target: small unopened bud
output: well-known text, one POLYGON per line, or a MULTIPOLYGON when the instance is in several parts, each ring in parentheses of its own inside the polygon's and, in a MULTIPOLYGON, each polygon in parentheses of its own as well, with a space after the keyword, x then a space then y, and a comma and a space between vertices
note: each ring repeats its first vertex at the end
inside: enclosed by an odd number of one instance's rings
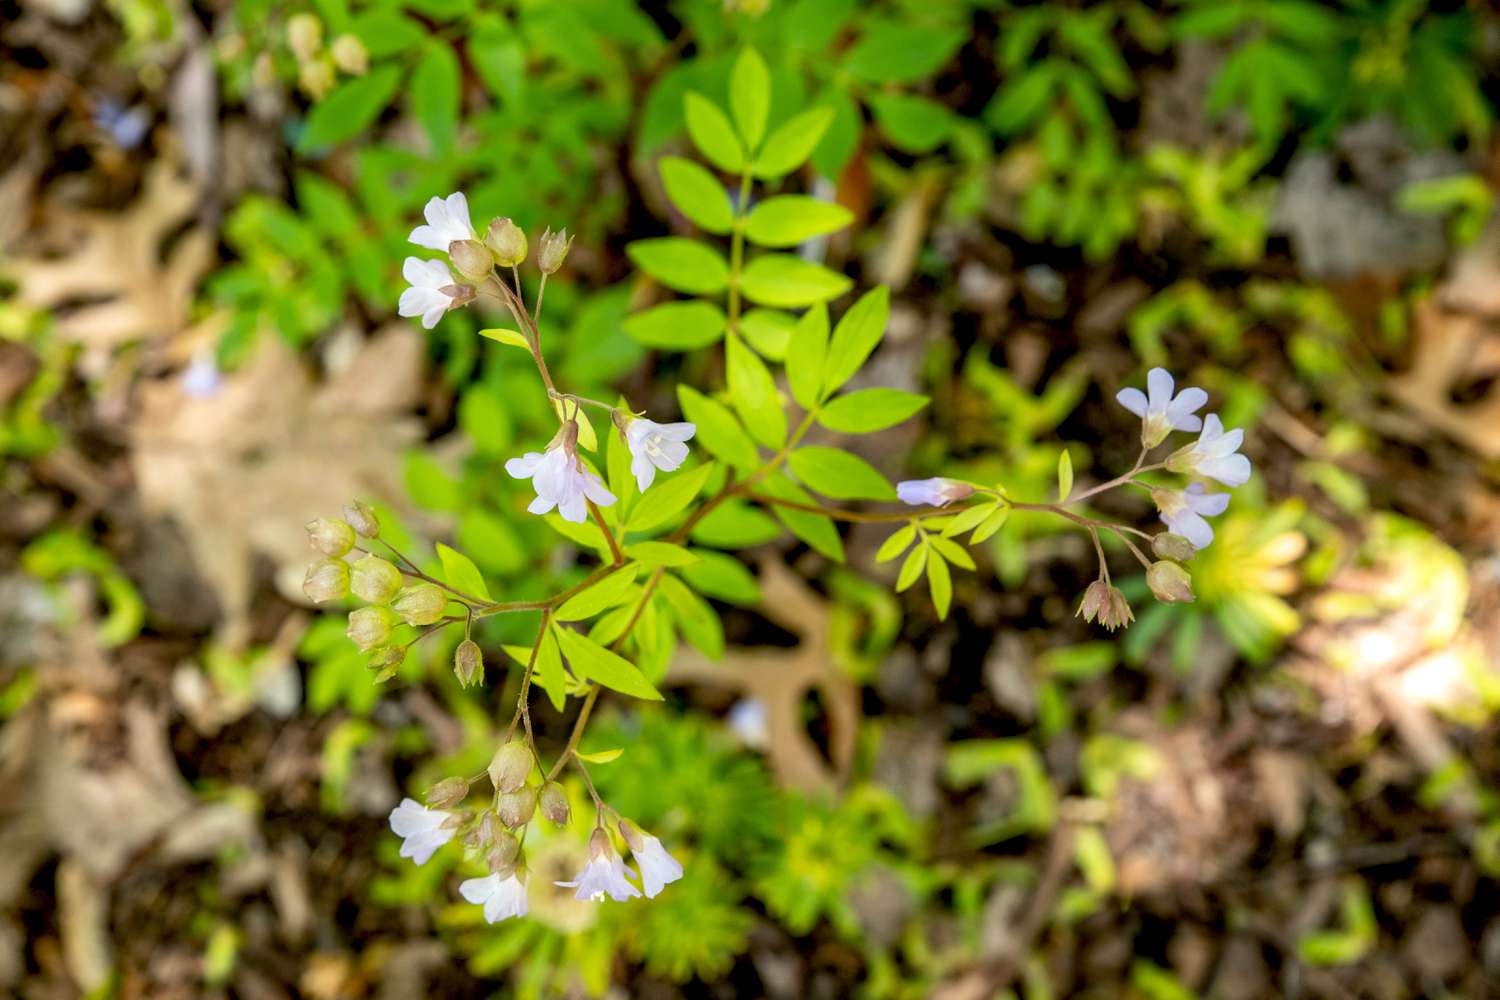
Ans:
POLYGON ((391 563, 375 555, 367 555, 353 563, 350 588, 356 596, 372 604, 383 604, 389 601, 400 591, 402 578, 400 571, 391 563))
POLYGON ((443 286, 440 291, 451 299, 450 310, 460 308, 475 300, 476 292, 473 286, 461 283, 452 285, 443 286))
POLYGON ((394 613, 382 606, 369 606, 358 609, 350 614, 346 634, 361 650, 366 652, 386 644, 397 622, 394 613))
POLYGON ((1093 582, 1087 589, 1076 613, 1087 622, 1093 622, 1100 616, 1108 605, 1109 597, 1109 586, 1101 579, 1093 582))
POLYGON ((299 13, 289 19, 286 28, 288 46, 298 60, 304 62, 312 58, 321 47, 323 30, 321 21, 312 13, 299 13))
POLYGON ((563 827, 568 824, 570 816, 570 807, 566 793, 560 784, 554 781, 548 781, 541 788, 538 798, 539 810, 544 817, 558 827, 563 827))
POLYGON ((1194 600, 1190 575, 1179 563, 1168 560, 1162 560, 1154 563, 1148 568, 1146 576, 1149 587, 1158 600, 1167 603, 1190 602, 1194 600))
POLYGON ((508 868, 514 867, 519 855, 520 844, 517 838, 506 830, 501 830, 496 833, 486 861, 492 873, 499 873, 508 868))
POLYGON ((480 282, 486 280, 493 272, 495 261, 493 256, 484 244, 472 239, 452 241, 448 247, 448 254, 455 270, 462 276, 472 281, 480 282))
POLYGON ((464 639, 455 651, 454 664, 454 671, 462 686, 466 688, 472 684, 483 680, 483 661, 482 654, 477 644, 470 639, 464 639))
POLYGON ((460 776, 451 776, 440 781, 431 787, 425 795, 426 804, 431 808, 446 810, 462 802, 468 796, 469 782, 460 776))
POLYGON ((334 39, 330 47, 330 52, 334 62, 340 70, 351 75, 362 75, 368 70, 369 60, 368 51, 358 38, 350 34, 341 34, 334 39))
POLYGON ((487 769, 493 785, 498 792, 505 793, 514 792, 525 783, 535 763, 534 756, 525 742, 521 740, 513 740, 501 746, 494 755, 487 769))
POLYGON ((377 649, 372 653, 368 662, 369 668, 375 672, 375 682, 380 683, 390 679, 397 671, 404 661, 406 652, 405 647, 393 646, 388 646, 377 649))
POLYGON ((303 592, 312 602, 320 604, 346 597, 350 589, 350 569, 348 564, 340 559, 329 558, 320 560, 309 566, 304 579, 303 592))
POLYGON ((639 828, 628 819, 621 818, 617 825, 620 834, 632 852, 643 850, 645 846, 643 835, 639 828))
POLYGON ((496 813, 505 827, 514 829, 527 823, 533 816, 537 803, 537 795, 535 789, 530 786, 522 786, 519 790, 499 795, 496 804, 496 813))
POLYGON ((1190 541, 1181 535, 1169 532, 1162 532, 1152 537, 1152 549, 1154 554, 1160 558, 1183 562, 1192 558, 1197 551, 1190 541))
POLYGON ((572 240, 564 229, 554 234, 550 229, 545 230, 540 240, 537 265, 543 274, 551 275, 560 269, 570 249, 572 240))
POLYGON ((502 267, 515 267, 525 260, 528 252, 528 240, 523 230, 507 217, 492 220, 487 230, 484 243, 493 254, 495 263, 502 267))
POLYGON ((354 530, 359 536, 372 539, 378 537, 380 530, 380 523, 373 509, 366 503, 357 500, 345 506, 342 513, 344 519, 354 530))
POLYGON ((305 525, 311 546, 326 555, 336 557, 346 555, 354 545, 355 535, 352 527, 344 520, 320 517, 310 521, 305 525))
POLYGON ((589 839, 590 857, 607 857, 616 853, 613 843, 610 839, 608 834, 601 825, 595 829, 589 839))
POLYGON ((1116 588, 1109 587, 1109 600, 1106 606, 1100 614, 1099 622, 1111 631, 1128 625, 1134 618, 1132 611, 1122 592, 1116 588))
POLYGON ((401 589, 392 602, 392 609, 408 624, 414 626, 423 626, 433 624, 441 619, 448 603, 446 594, 434 584, 422 582, 401 589))
POLYGON ((330 92, 336 82, 333 67, 326 61, 319 59, 302 62, 298 72, 298 82, 303 92, 315 100, 320 100, 330 92))

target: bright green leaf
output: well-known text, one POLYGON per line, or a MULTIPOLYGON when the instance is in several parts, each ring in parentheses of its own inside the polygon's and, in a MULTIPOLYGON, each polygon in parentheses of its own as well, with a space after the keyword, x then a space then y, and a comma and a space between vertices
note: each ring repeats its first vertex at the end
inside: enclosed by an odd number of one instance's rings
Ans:
POLYGON ((854 216, 846 208, 835 203, 804 195, 783 195, 769 198, 757 204, 751 211, 745 222, 745 235, 752 242, 762 246, 781 248, 795 246, 815 237, 838 230, 848 225, 854 216))
POLYGON ((554 616, 558 621, 574 621, 588 619, 611 607, 621 604, 628 598, 639 571, 639 565, 631 563, 606 576, 588 588, 570 598, 557 609, 554 616))
POLYGON ((776 307, 801 307, 836 298, 852 287, 852 280, 824 266, 788 254, 766 254, 750 262, 741 277, 744 294, 755 303, 776 307))
POLYGON ((445 582, 456 590, 470 596, 486 601, 492 600, 482 575, 473 562, 466 556, 442 543, 437 543, 436 550, 443 568, 445 582))
POLYGON ((786 439, 787 427, 785 414, 773 379, 765 363, 737 336, 730 336, 726 342, 726 376, 730 398, 749 432, 761 444, 773 449, 779 449, 786 439))
POLYGON ((745 155, 741 144, 728 118, 721 109, 696 92, 688 92, 684 98, 684 115, 690 137, 703 155, 722 171, 738 174, 745 165, 745 155))
POLYGON ((728 233, 733 225, 734 216, 729 197, 723 186, 713 174, 694 161, 679 157, 664 156, 658 164, 665 189, 673 204, 693 223, 708 232, 718 234, 728 233))
POLYGON ((742 470, 750 470, 759 465, 759 454, 753 442, 730 410, 721 403, 702 394, 686 384, 678 383, 678 397, 685 417, 696 425, 696 440, 709 453, 742 470))
POLYGON ((907 420, 930 402, 925 396, 890 388, 870 388, 852 392, 829 401, 818 414, 818 422, 828 429, 845 433, 867 433, 884 429, 907 420))
POLYGON ((724 313, 717 305, 702 301, 667 302, 628 317, 623 322, 625 332, 637 341, 650 347, 683 351, 704 347, 715 343, 722 337, 726 322, 724 313))
MULTIPOLYGON (((627 531, 647 531, 662 525, 684 511, 701 490, 714 468, 711 462, 693 468, 681 471, 667 478, 658 478, 642 496, 632 511, 625 527, 627 531)), ((702 428, 700 424, 698 433, 701 441, 702 428)))
POLYGON ((819 107, 798 114, 774 131, 754 163, 752 170, 756 177, 762 179, 777 179, 805 163, 824 136, 834 116, 833 108, 819 107))
POLYGON ((786 363, 787 379, 794 399, 807 410, 815 409, 822 398, 822 385, 829 334, 829 321, 826 306, 820 303, 805 312, 798 322, 790 343, 786 363))
POLYGON ((575 674, 614 690, 642 699, 661 700, 661 695, 636 666, 583 634, 561 626, 554 626, 553 630, 562 653, 575 674))
POLYGON ((730 98, 731 110, 745 149, 753 153, 764 136, 770 105, 770 77, 765 62, 755 49, 747 47, 740 53, 732 71, 730 85, 730 98))
POLYGON ((398 65, 385 65, 377 68, 363 76, 348 79, 312 108, 297 142, 298 149, 303 151, 336 144, 351 138, 369 127, 390 103, 401 83, 402 70, 398 65))
POLYGON ((821 392, 826 396, 840 388, 860 369, 883 337, 889 314, 889 289, 882 284, 863 295, 843 316, 833 331, 824 365, 824 374, 821 392))
POLYGON ((897 496, 887 479, 866 461, 846 451, 830 447, 812 446, 798 449, 789 455, 788 464, 793 472, 806 486, 828 497, 844 500, 866 499, 881 500, 894 500, 897 496))
POLYGON ((701 593, 731 603, 742 605, 752 605, 760 600, 759 586, 754 577, 744 565, 732 557, 713 550, 693 550, 700 558, 699 562, 682 570, 681 576, 701 593))
POLYGON ((676 290, 697 295, 709 295, 722 291, 727 285, 729 274, 728 266, 721 254, 703 243, 680 237, 665 237, 634 241, 627 248, 627 254, 636 265, 649 275, 676 290))

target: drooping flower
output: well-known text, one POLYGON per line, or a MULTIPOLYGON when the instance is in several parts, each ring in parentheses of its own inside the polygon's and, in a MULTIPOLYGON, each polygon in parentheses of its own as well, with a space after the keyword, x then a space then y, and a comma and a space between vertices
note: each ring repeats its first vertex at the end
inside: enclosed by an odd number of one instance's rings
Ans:
POLYGON ((1237 453, 1243 439, 1243 429, 1225 431, 1217 414, 1210 414, 1205 419, 1199 439, 1173 453, 1165 463, 1168 470, 1178 474, 1206 476, 1232 488, 1242 485, 1250 479, 1251 467, 1248 458, 1237 453))
POLYGON ((482 905, 484 917, 487 923, 493 924, 508 918, 525 916, 528 911, 527 889, 520 870, 514 868, 504 877, 497 873, 485 877, 465 880, 459 885, 459 892, 467 902, 482 905))
POLYGON ((399 856, 410 858, 418 865, 424 865, 438 849, 452 839, 457 830, 457 823, 452 822, 454 814, 440 810, 429 809, 409 798, 405 798, 390 814, 389 820, 392 831, 404 839, 399 856))
POLYGON ((555 883, 561 887, 576 888, 575 897, 580 900, 602 901, 607 896, 613 900, 622 902, 641 896, 641 891, 626 878, 630 872, 603 829, 596 829, 590 839, 590 859, 573 881, 555 883))
POLYGON ((680 879, 683 874, 682 865, 666 851, 658 838, 642 831, 629 821, 622 819, 619 824, 620 833, 625 840, 639 868, 641 881, 646 897, 653 898, 661 892, 665 885, 680 879))
POLYGON ((533 514, 545 514, 556 507, 563 518, 574 523, 582 523, 587 517, 586 501, 590 500, 600 506, 609 506, 617 500, 597 476, 585 468, 577 456, 572 443, 576 438, 576 425, 570 424, 574 431, 558 436, 544 453, 530 452, 506 462, 505 469, 513 477, 519 479, 531 478, 537 495, 527 508, 533 514))
POLYGON ((674 471, 682 465, 689 452, 686 442, 692 438, 697 430, 695 424, 688 422, 661 424, 645 418, 630 418, 625 427, 624 433, 632 457, 631 472, 635 475, 639 489, 643 492, 650 486, 658 469, 664 472, 674 471))
POLYGON ((449 309, 461 307, 474 299, 473 286, 457 282, 446 265, 440 261, 429 261, 414 257, 407 257, 403 265, 403 277, 411 286, 402 292, 398 302, 398 314, 404 317, 421 317, 422 327, 431 330, 449 309))
POLYGON ((897 497, 908 505, 919 506, 924 505, 942 507, 956 500, 966 499, 976 491, 970 483, 938 477, 921 480, 900 481, 896 487, 897 497))
POLYGON ((1193 414, 1207 403, 1208 395, 1202 388, 1189 387, 1174 396, 1174 380, 1170 373, 1161 368, 1153 368, 1148 372, 1147 383, 1149 394, 1132 387, 1121 390, 1117 395, 1118 402, 1128 410, 1142 419, 1141 441, 1145 448, 1155 448, 1174 430, 1197 431, 1202 427, 1202 420, 1193 414))
POLYGON ((472 223, 466 197, 462 192, 455 192, 444 198, 432 197, 423 209, 427 224, 416 227, 409 236, 409 242, 436 251, 447 252, 450 242, 477 239, 472 223))
POLYGON ((1186 490, 1154 489, 1150 493, 1158 509, 1162 522, 1166 524, 1171 532, 1184 538, 1196 549, 1206 548, 1213 541, 1214 531, 1204 517, 1222 514, 1229 503, 1230 495, 1226 493, 1207 494, 1202 483, 1193 483, 1186 490))

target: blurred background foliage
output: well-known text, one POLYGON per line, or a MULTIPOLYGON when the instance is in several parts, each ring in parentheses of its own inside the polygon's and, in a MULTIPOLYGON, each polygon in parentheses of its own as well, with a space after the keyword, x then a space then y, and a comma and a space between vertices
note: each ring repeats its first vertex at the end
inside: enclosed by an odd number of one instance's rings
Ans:
MULTIPOLYGON (((39 997, 767 996, 904 998, 1481 996, 1500 974, 1500 747, 1499 404, 1500 230, 1492 222, 1500 16, 1478 0, 1060 0, 1041 4, 992 0, 322 0, 0 0, 0 772, 0 992, 39 997), (887 474, 972 476, 1025 499, 1049 494, 1064 441, 1081 482, 1127 468, 1135 442, 1112 394, 1154 364, 1209 389, 1227 425, 1246 425, 1257 471, 1195 564, 1196 604, 1152 606, 1117 640, 1072 619, 1091 559, 1083 540, 1020 512, 989 540, 976 573, 959 573, 946 623, 873 559, 881 534, 850 529, 840 566, 747 508, 705 524, 693 540, 727 553, 706 579, 730 651, 718 665, 679 649, 662 706, 606 708, 585 749, 625 751, 595 771, 608 800, 674 845, 690 874, 651 905, 594 907, 538 891, 531 918, 491 928, 451 894, 458 854, 402 865, 382 819, 399 796, 483 766, 517 682, 499 647, 528 640, 500 618, 483 622, 490 686, 462 692, 436 643, 378 688, 334 617, 301 606, 302 522, 357 495, 378 499, 388 533, 408 552, 452 541, 512 600, 577 583, 579 545, 533 517, 502 462, 552 431, 527 357, 476 335, 496 317, 455 311, 429 337, 393 318, 406 237, 429 196, 465 189, 476 212, 579 233, 545 304, 550 363, 581 393, 673 413, 677 384, 721 384, 716 347, 663 351, 625 318, 666 297, 626 256, 630 241, 695 231, 665 198, 659 159, 688 153, 684 98, 727 103, 730 66, 746 44, 770 63, 772 131, 808 107, 831 115, 809 166, 769 186, 840 203, 854 224, 797 252, 893 295, 891 329, 863 382, 929 393, 929 411, 856 447, 887 474)), ((583 843, 557 834, 531 858, 537 885, 574 870, 583 843)), ((774 358, 786 331, 768 323, 754 346, 774 358)), ((545 739, 568 722, 538 704, 545 739)), ((1142 495, 1112 513, 1144 518, 1142 495)))

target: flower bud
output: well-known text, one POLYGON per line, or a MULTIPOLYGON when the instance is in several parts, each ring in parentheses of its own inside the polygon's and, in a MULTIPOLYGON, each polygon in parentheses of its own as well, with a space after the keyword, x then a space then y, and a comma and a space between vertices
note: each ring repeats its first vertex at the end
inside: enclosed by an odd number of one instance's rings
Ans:
POLYGON ((1179 563, 1168 560, 1162 560, 1154 563, 1148 568, 1146 576, 1149 587, 1158 600, 1164 603, 1191 602, 1194 600, 1190 575, 1179 563))
POLYGON ((1196 553, 1196 549, 1188 539, 1178 534, 1167 532, 1162 532, 1152 537, 1152 549, 1154 554, 1160 558, 1183 562, 1190 560, 1196 553))
POLYGON ((515 267, 525 260, 528 252, 528 242, 524 231, 507 217, 492 220, 487 230, 484 243, 493 254, 495 263, 502 267, 515 267))
POLYGON ((527 823, 533 816, 537 803, 537 795, 535 789, 530 786, 523 786, 517 790, 497 796, 496 813, 505 827, 514 829, 527 823))
POLYGON ((498 792, 504 793, 514 792, 523 785, 530 774, 535 762, 533 753, 523 740, 517 739, 502 745, 495 753, 487 769, 493 785, 498 792))
POLYGON ((368 667, 376 673, 375 682, 380 683, 390 679, 397 671, 404 661, 406 652, 405 647, 393 646, 388 646, 377 649, 372 653, 368 662, 368 667))
POLYGON ((462 802, 468 796, 469 782, 460 776, 450 776, 433 785, 426 793, 425 802, 430 808, 446 810, 462 802))
POLYGON ((1099 622, 1112 631, 1118 628, 1127 626, 1133 619, 1133 613, 1122 592, 1113 587, 1109 587, 1109 599, 1106 606, 1100 613, 1099 622))
POLYGON ((350 585, 350 572, 349 565, 341 559, 326 558, 318 561, 309 566, 304 579, 303 592, 312 602, 320 604, 345 597, 349 593, 350 585))
POLYGON ((304 62, 312 58, 321 47, 323 30, 321 21, 312 13, 299 13, 289 19, 286 28, 288 46, 299 62, 304 62))
POLYGON ((330 47, 330 52, 334 62, 340 70, 351 75, 362 75, 368 70, 369 62, 368 51, 360 40, 352 34, 341 34, 334 39, 330 47))
POLYGON ((464 639, 455 651, 454 664, 454 672, 464 688, 483 680, 483 661, 482 654, 477 644, 470 639, 464 639))
POLYGON ((301 63, 298 73, 298 83, 303 92, 315 100, 320 100, 330 92, 336 82, 332 66, 326 61, 320 59, 301 63))
POLYGON ((508 868, 514 867, 520 853, 520 845, 518 839, 512 834, 504 829, 496 832, 492 846, 486 859, 488 865, 492 873, 499 873, 508 868))
POLYGON ((400 571, 385 559, 372 555, 367 555, 353 563, 350 588, 356 596, 372 604, 383 604, 390 600, 400 591, 402 578, 400 571))
POLYGON ((467 239, 452 241, 448 247, 449 258, 455 270, 463 277, 472 281, 479 282, 486 280, 493 272, 495 261, 489 250, 477 240, 467 239))
POLYGON ((1109 587, 1102 579, 1095 581, 1088 587, 1076 613, 1087 622, 1092 622, 1098 618, 1108 605, 1109 597, 1109 587))
POLYGON ((369 606, 358 609, 350 614, 346 634, 361 650, 366 652, 386 644, 397 621, 393 612, 382 606, 369 606))
POLYGON ((644 849, 645 844, 641 830, 629 820, 622 817, 617 824, 617 828, 622 838, 633 852, 644 849))
POLYGON ((560 784, 554 781, 548 781, 541 788, 538 798, 539 809, 542 815, 556 826, 563 827, 568 824, 570 816, 570 808, 567 795, 560 784))
POLYGON ((560 269, 571 247, 572 238, 568 236, 565 229, 553 234, 549 227, 542 235, 538 254, 538 266, 543 274, 551 275, 560 269))
POLYGON ((392 602, 392 609, 408 624, 414 626, 422 626, 436 623, 442 618, 448 602, 446 594, 437 585, 423 582, 402 588, 392 602))
POLYGON ((378 537, 380 529, 379 521, 373 509, 366 503, 356 500, 343 508, 343 517, 360 537, 372 539, 378 537))
POLYGON ((353 529, 347 522, 337 519, 319 517, 305 524, 311 546, 326 555, 336 557, 346 555, 354 545, 355 537, 353 529))

